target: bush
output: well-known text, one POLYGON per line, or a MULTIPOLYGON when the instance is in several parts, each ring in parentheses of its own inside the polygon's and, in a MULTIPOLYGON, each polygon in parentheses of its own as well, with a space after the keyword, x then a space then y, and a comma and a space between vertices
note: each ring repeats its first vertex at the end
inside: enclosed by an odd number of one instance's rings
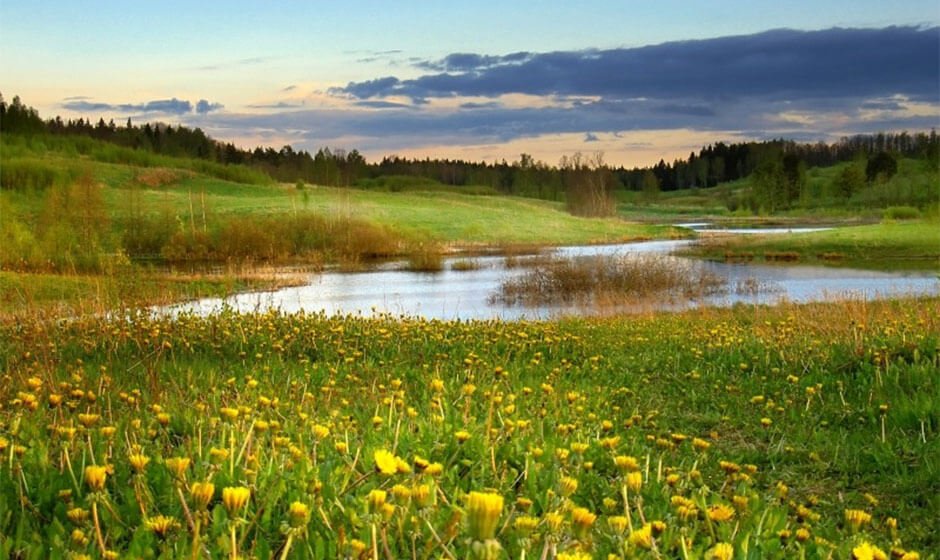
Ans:
POLYGON ((883 219, 890 220, 906 220, 917 219, 921 217, 920 211, 916 208, 908 206, 892 206, 885 209, 883 213, 883 219))

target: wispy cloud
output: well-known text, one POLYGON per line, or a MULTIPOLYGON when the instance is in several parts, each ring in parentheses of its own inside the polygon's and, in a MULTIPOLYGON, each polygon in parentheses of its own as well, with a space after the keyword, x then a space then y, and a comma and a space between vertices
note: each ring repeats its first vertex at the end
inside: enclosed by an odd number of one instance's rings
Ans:
POLYGON ((139 103, 122 103, 118 104, 89 101, 85 98, 80 100, 72 100, 68 97, 62 105, 63 108, 77 112, 99 112, 110 111, 124 113, 135 113, 181 115, 189 114, 194 111, 199 114, 206 114, 221 109, 223 105, 203 99, 199 100, 195 106, 190 101, 174 98, 155 100, 139 103))

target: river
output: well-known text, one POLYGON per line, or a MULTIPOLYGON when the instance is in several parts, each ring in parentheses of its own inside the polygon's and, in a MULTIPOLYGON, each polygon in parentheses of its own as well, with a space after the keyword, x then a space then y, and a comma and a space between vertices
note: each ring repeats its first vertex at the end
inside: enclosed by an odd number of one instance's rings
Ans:
MULTIPOLYGON (((492 297, 506 278, 525 273, 525 266, 507 267, 507 260, 499 255, 473 258, 455 257, 444 260, 444 271, 433 273, 403 271, 403 263, 388 263, 366 272, 328 271, 310 276, 308 284, 265 292, 243 293, 224 298, 209 298, 162 308, 161 312, 207 314, 227 307, 241 312, 277 309, 283 312, 323 312, 328 315, 345 314, 411 316, 448 320, 493 319, 544 319, 567 315, 591 314, 599 311, 584 306, 554 305, 524 307, 494 302, 492 297), (476 267, 472 270, 453 270, 454 262, 472 260, 476 267)), ((804 302, 844 298, 873 299, 909 295, 940 295, 940 284, 936 272, 887 272, 794 264, 778 265, 689 261, 728 280, 726 292, 690 302, 665 301, 644 305, 644 309, 674 309, 692 306, 749 303, 804 302)), ((607 255, 667 254, 693 241, 681 240, 557 248, 554 256, 573 258, 607 255)), ((778 233, 797 233, 792 229, 780 229, 778 233)))

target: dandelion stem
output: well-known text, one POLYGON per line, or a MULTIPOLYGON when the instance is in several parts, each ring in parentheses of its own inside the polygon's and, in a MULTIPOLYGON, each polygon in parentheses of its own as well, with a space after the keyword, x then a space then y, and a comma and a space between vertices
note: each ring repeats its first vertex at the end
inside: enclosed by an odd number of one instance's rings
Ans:
POLYGON ((96 501, 92 501, 92 514, 95 530, 97 543, 103 556, 106 552, 106 549, 101 529, 98 512, 97 503, 96 501))
POLYGON ((293 535, 289 534, 286 541, 283 549, 279 557, 280 560, 284 560, 286 559, 290 549, 293 542, 293 535))

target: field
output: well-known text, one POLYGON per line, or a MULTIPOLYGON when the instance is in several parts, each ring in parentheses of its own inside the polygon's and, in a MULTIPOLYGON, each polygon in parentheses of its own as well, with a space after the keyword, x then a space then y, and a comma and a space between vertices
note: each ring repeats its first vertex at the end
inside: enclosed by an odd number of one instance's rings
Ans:
POLYGON ((169 319, 139 317, 7 323, 0 330, 0 368, 4 373, 0 414, 0 550, 4 557, 425 558, 831 558, 874 557, 874 548, 906 558, 931 558, 940 534, 940 385, 940 300, 918 300, 725 309, 640 317, 536 323, 440 322, 397 317, 329 319, 318 315, 223 315, 169 319))
POLYGON ((720 236, 707 239, 689 250, 690 254, 715 259, 726 259, 735 260, 757 258, 769 261, 782 260, 858 266, 866 268, 905 268, 940 269, 940 220, 921 220, 896 221, 890 220, 875 224, 842 227, 826 231, 803 233, 792 235, 774 235, 720 236))

